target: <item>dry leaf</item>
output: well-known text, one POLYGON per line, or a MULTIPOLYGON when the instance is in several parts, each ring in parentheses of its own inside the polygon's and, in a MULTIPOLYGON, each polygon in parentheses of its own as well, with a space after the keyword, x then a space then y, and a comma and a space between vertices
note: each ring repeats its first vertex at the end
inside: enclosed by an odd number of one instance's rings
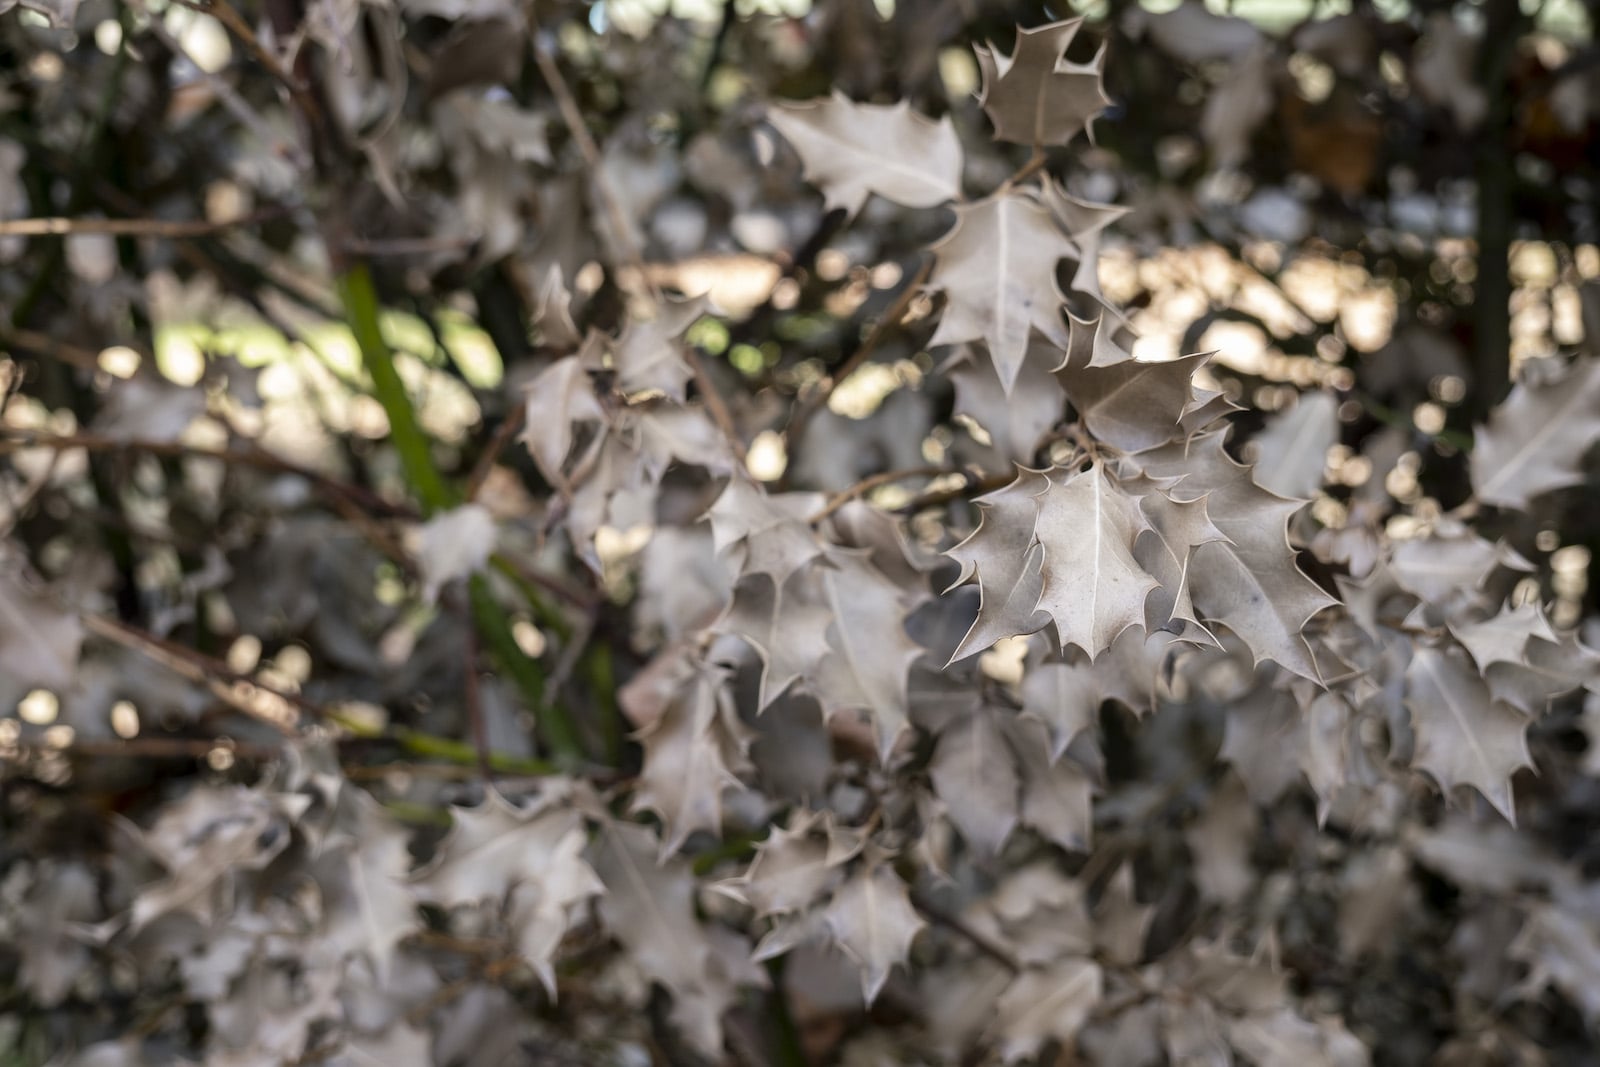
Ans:
POLYGON ((806 178, 823 189, 828 210, 842 208, 853 217, 872 192, 908 207, 929 208, 961 197, 963 153, 949 115, 936 122, 911 111, 906 101, 888 106, 855 103, 836 90, 830 98, 802 106, 780 106, 769 110, 768 119, 795 147, 803 160, 806 178))
POLYGON ((1092 135, 1092 121, 1110 102, 1100 82, 1105 50, 1103 46, 1090 63, 1071 63, 1063 57, 1084 21, 1081 17, 1018 31, 1011 56, 998 55, 992 48, 979 46, 975 49, 982 78, 979 100, 995 127, 995 139, 1036 146, 1065 144, 1081 131, 1092 135))

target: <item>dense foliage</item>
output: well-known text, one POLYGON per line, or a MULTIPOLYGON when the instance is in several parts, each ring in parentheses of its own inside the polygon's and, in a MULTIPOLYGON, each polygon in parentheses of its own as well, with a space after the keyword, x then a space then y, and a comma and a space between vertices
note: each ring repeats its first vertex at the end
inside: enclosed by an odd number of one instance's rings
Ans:
POLYGON ((1114 5, 1091 21, 985 4, 826 3, 796 18, 726 6, 712 24, 614 2, 43 0, 0 11, 0 367, 7 387, 0 422, 0 1064, 1175 1064, 1586 1063, 1600 1029, 1600 901, 1595 891, 1600 662, 1592 589, 1599 398, 1591 46, 1512 4, 1347 14, 1268 30, 1203 8, 1114 5), (1535 200, 1518 191, 1561 159, 1566 181, 1535 200), (1425 144, 1505 149, 1493 164, 1425 144))

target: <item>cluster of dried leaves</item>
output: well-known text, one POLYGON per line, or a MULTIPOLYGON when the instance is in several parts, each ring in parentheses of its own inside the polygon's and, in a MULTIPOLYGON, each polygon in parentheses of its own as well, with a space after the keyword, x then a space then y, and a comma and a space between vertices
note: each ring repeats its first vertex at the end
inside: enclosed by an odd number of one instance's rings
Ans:
MULTIPOLYGON (((1534 366, 1474 436, 1468 498, 1451 510, 1402 504, 1369 479, 1331 522, 1324 461, 1350 422, 1347 397, 1308 391, 1252 435, 1253 466, 1237 459, 1236 412, 1208 355, 1148 363, 1100 289, 1100 248, 1121 211, 1068 191, 1045 152, 1087 142, 1108 101, 1080 19, 1019 31, 1010 49, 979 48, 977 95, 995 140, 1033 153, 1009 175, 952 120, 842 96, 770 106, 763 120, 787 143, 828 208, 935 235, 925 271, 863 337, 853 370, 893 331, 922 331, 899 388, 864 420, 824 406, 840 378, 768 382, 707 367, 705 328, 742 325, 706 300, 669 298, 641 253, 642 227, 676 178, 658 140, 618 137, 602 152, 581 126, 568 128, 574 174, 591 185, 586 236, 563 233, 562 194, 534 188, 523 164, 556 165, 544 128, 578 108, 547 45, 535 39, 554 114, 523 112, 496 95, 435 83, 436 106, 477 116, 446 134, 469 197, 440 197, 426 240, 469 232, 484 262, 523 242, 519 208, 555 196, 542 222, 552 247, 522 260, 536 370, 497 391, 518 409, 483 455, 467 499, 431 499, 403 437, 411 380, 385 393, 382 341, 364 355, 410 488, 426 516, 400 500, 281 459, 239 423, 240 378, 183 389, 150 374, 110 383, 96 435, 45 440, 55 423, 9 419, 23 479, 6 513, 18 529, 36 527, 37 496, 86 495, 83 457, 107 446, 157 454, 143 477, 210 482, 196 511, 215 567, 193 565, 148 629, 120 621, 108 570, 8 539, 0 579, 9 820, 27 819, 0 857, 1 1022, 22 1057, 39 1047, 78 1064, 1095 1063, 1108 1065, 1558 1062, 1570 1050, 1546 1040, 1600 1025, 1600 902, 1557 824, 1585 833, 1594 759, 1558 742, 1596 728, 1600 651, 1545 610, 1548 569, 1513 544, 1527 517, 1583 480, 1585 451, 1600 437, 1600 357, 1591 352, 1534 366), (137 738, 159 743, 163 720, 230 736, 210 775, 158 783, 124 807, 118 702, 135 706, 137 738), (474 758, 492 782, 454 786, 431 779, 436 703, 458 701, 474 758), (603 329, 593 285, 575 297, 562 266, 572 246, 595 245, 626 311, 603 329), (219 629, 280 650, 271 668, 206 654, 207 596, 227 606, 219 629), (787 442, 789 473, 752 475, 759 434, 787 442), (60 774, 74 746, 103 739, 113 756, 60 774), (1531 793, 1543 827, 1518 831, 1519 796, 1531 793), (202 446, 196 419, 216 419, 227 448, 202 446), (62 711, 54 727, 26 706, 46 692, 62 711), (895 470, 869 457, 904 453, 929 466, 895 470), (938 431, 921 396, 949 389, 938 431), (508 628, 495 613, 521 596, 528 613, 508 628), (295 639, 323 661, 293 670, 295 639), (307 488, 329 499, 338 518, 306 505, 307 488)), ((346 63, 323 94, 349 115, 395 88, 365 64, 356 6, 329 2, 272 56, 316 48, 346 63)), ((378 183, 425 168, 400 131, 398 103, 359 144, 378 183)), ((755 169, 716 136, 695 143, 725 194, 747 214, 761 203, 755 169)), ((450 46, 474 32, 526 30, 523 11, 494 5, 405 4, 411 17, 460 18, 450 46)))

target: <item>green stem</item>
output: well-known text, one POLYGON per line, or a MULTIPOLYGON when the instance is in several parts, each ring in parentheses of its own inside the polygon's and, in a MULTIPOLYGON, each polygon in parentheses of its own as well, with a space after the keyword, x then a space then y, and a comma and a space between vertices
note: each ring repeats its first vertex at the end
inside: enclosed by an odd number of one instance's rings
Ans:
POLYGON ((337 287, 340 299, 373 385, 374 394, 387 416, 391 434, 409 485, 419 498, 425 514, 447 509, 456 501, 434 464, 429 444, 417 421, 414 409, 395 365, 392 351, 382 336, 379 321, 379 305, 369 269, 365 263, 357 262, 337 277, 337 287))
POLYGON ((539 624, 565 641, 572 636, 572 625, 557 609, 552 606, 536 586, 526 578, 508 558, 498 552, 490 555, 489 563, 493 569, 513 585, 527 602, 539 624))
POLYGON ((765 837, 764 833, 759 835, 755 834, 735 834, 724 840, 695 855, 691 862, 693 872, 697 876, 704 876, 714 869, 717 865, 727 860, 739 860, 746 859, 754 855, 759 844, 765 837))
POLYGON ((784 961, 782 957, 767 961, 766 966, 771 982, 772 1019, 775 1027, 775 1064, 779 1067, 807 1067, 808 1063, 797 1026, 790 1011, 783 980, 783 969, 784 961))
POLYGON ((590 690, 599 710, 599 726, 604 755, 611 766, 619 766, 622 757, 624 722, 615 697, 616 689, 614 667, 611 647, 603 642, 592 642, 584 654, 583 663, 590 690))
MULTIPOLYGON (((430 445, 418 422, 412 403, 395 366, 393 353, 381 334, 378 299, 367 264, 357 261, 336 278, 340 299, 373 385, 374 395, 385 412, 408 484, 421 502, 425 515, 447 509, 458 503, 458 496, 444 481, 433 461, 430 445)), ((493 596, 486 578, 480 575, 469 580, 469 592, 474 625, 498 668, 514 682, 527 706, 539 715, 539 727, 550 749, 565 761, 575 761, 583 756, 578 734, 564 711, 546 703, 543 671, 517 646, 507 614, 493 596)), ((462 749, 475 759, 472 747, 463 744, 462 749)))
POLYGON ((548 747, 562 760, 571 761, 583 757, 582 745, 574 725, 564 710, 545 700, 543 673, 535 661, 526 655, 516 641, 506 614, 491 593, 487 579, 480 574, 469 579, 469 593, 474 621, 487 648, 502 671, 507 674, 518 688, 524 701, 538 715, 538 725, 548 747))
POLYGON ((389 815, 398 821, 411 824, 441 827, 450 827, 453 821, 448 812, 425 804, 402 800, 391 800, 383 802, 382 806, 389 815))
MULTIPOLYGON (((358 738, 393 742, 409 755, 458 766, 476 766, 479 761, 477 749, 469 743, 401 726, 385 729, 374 729, 355 720, 336 716, 334 720, 358 738)), ((489 760, 492 770, 515 776, 545 776, 559 773, 559 768, 547 761, 491 751, 489 760)))

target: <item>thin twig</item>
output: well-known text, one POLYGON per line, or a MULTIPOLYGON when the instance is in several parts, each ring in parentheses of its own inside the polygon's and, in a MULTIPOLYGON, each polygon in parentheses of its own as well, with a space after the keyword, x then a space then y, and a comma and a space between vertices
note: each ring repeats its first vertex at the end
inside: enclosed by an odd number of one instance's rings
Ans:
POLYGON ((825 405, 838 385, 848 378, 868 360, 891 331, 897 327, 917 295, 931 268, 931 259, 925 258, 888 310, 876 320, 867 337, 850 357, 827 377, 813 394, 801 401, 787 428, 785 435, 791 447, 798 443, 805 427, 818 410, 825 405))
POLYGON ((486 785, 493 783, 493 767, 486 722, 481 696, 478 670, 479 648, 477 630, 468 608, 463 603, 465 656, 464 672, 464 697, 469 724, 477 754, 479 771, 486 785))
POLYGON ((1047 162, 1047 156, 1040 146, 1034 146, 1033 151, 1029 159, 998 187, 997 194, 1002 193, 1029 178, 1045 166, 1047 162))
POLYGON ((193 219, 189 220, 98 218, 40 217, 0 220, 0 237, 38 237, 72 235, 97 235, 172 238, 185 238, 211 235, 228 230, 251 226, 280 217, 286 213, 282 208, 227 220, 217 221, 193 219))
POLYGON ((828 518, 850 501, 876 488, 899 481, 919 477, 935 478, 965 472, 942 467, 922 467, 882 472, 869 476, 831 497, 823 508, 809 518, 809 524, 816 525, 828 518))
MULTIPOLYGON (((658 306, 663 303, 662 293, 646 268, 641 249, 634 242, 632 228, 604 172, 601 153, 586 124, 571 88, 549 51, 537 22, 531 25, 535 63, 555 98, 564 123, 583 157, 594 190, 613 232, 617 248, 658 306)), ((725 401, 711 378, 699 353, 692 348, 685 348, 685 357, 708 413, 740 462, 744 462, 747 450, 725 401)))
POLYGON ((469 501, 475 500, 492 471, 500 456, 523 427, 526 415, 526 404, 516 403, 508 411, 485 450, 480 456, 469 477, 464 493, 465 498, 469 501))
POLYGON ((18 348, 40 355, 55 358, 83 370, 93 372, 99 370, 99 354, 95 352, 28 329, 0 330, 0 343, 8 347, 18 348))
POLYGON ((936 506, 1003 487, 1015 480, 1015 472, 978 475, 966 472, 966 484, 949 489, 923 494, 894 511, 899 514, 912 514, 925 508, 936 506))
POLYGON ((132 650, 208 689, 217 698, 237 710, 276 729, 286 736, 295 736, 302 711, 316 719, 330 721, 334 719, 324 709, 296 693, 285 691, 234 671, 211 657, 128 624, 102 616, 84 614, 81 621, 89 631, 132 650))
POLYGON ((320 107, 315 97, 301 79, 282 66, 277 56, 265 46, 245 19, 227 0, 213 0, 203 5, 186 0, 176 0, 181 4, 211 15, 241 40, 254 58, 277 80, 284 86, 294 99, 296 104, 310 120, 320 121, 320 107))
POLYGON ((283 140, 261 114, 251 106, 229 82, 200 63, 166 27, 162 18, 152 13, 143 0, 128 0, 128 4, 145 16, 146 28, 174 55, 188 60, 225 109, 253 132, 265 145, 271 145, 300 170, 308 170, 310 162, 299 145, 283 140))
POLYGON ((346 483, 286 459, 255 445, 240 449, 213 449, 176 442, 144 439, 129 439, 93 434, 60 435, 7 429, 0 432, 0 455, 33 448, 68 449, 80 448, 92 452, 125 452, 146 453, 163 457, 212 459, 220 462, 301 477, 327 493, 348 498, 369 513, 386 517, 415 518, 415 512, 408 507, 387 500, 361 487, 346 483))
POLYGON ((58 752, 73 756, 98 759, 105 758, 169 759, 178 758, 205 759, 213 750, 224 749, 237 758, 261 760, 279 758, 284 749, 275 745, 234 741, 215 738, 192 738, 149 736, 139 736, 121 740, 76 740, 62 747, 45 744, 28 746, 31 750, 58 752))
POLYGON ((1013 974, 1021 973, 1022 966, 1007 950, 993 943, 984 935, 969 925, 960 917, 944 909, 916 890, 911 890, 910 897, 913 907, 934 924, 945 927, 968 941, 984 955, 996 962, 1013 974))

